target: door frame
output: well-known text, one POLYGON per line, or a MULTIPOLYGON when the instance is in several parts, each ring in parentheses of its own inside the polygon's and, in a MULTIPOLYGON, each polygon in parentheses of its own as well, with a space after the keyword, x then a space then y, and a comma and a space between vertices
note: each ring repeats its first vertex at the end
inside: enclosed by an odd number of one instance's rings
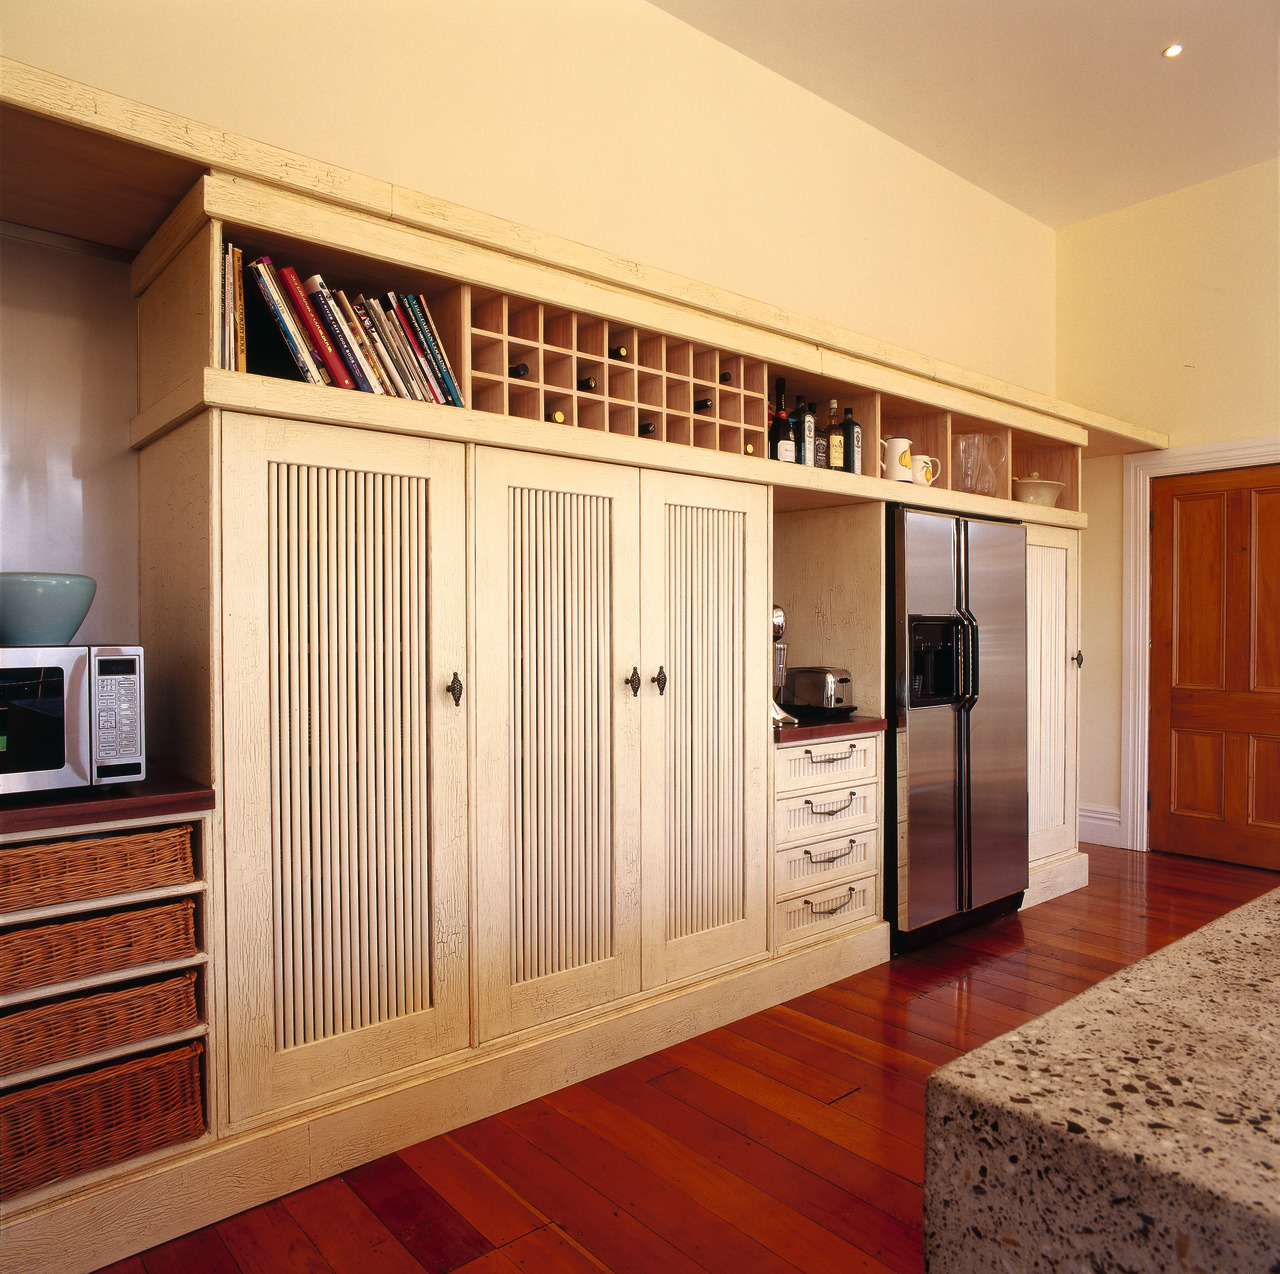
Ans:
POLYGON ((1120 832, 1124 846, 1145 853, 1149 848, 1146 804, 1148 763, 1151 553, 1150 548, 1151 482, 1153 478, 1280 463, 1280 439, 1275 436, 1233 440, 1124 456, 1122 567, 1122 683, 1120 832))

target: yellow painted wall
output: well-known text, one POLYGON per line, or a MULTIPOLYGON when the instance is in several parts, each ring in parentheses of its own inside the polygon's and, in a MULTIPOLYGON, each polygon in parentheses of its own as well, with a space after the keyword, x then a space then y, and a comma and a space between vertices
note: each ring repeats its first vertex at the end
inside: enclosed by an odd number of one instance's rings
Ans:
MULTIPOLYGON (((1059 396, 1169 433, 1171 447, 1272 436, 1280 429, 1280 161, 1272 161, 1059 231, 1058 239, 1057 326, 1059 396)), ((1081 803, 1117 808, 1120 794, 1121 512, 1122 462, 1108 459, 1085 462, 1083 503, 1090 520, 1082 548, 1082 629, 1089 641, 1082 684, 1080 781, 1081 803)))
POLYGON ((863 123, 641 0, 260 0, 0 0, 0 27, 5 55, 112 92, 763 300, 1043 392, 1054 390, 1054 232, 863 123))

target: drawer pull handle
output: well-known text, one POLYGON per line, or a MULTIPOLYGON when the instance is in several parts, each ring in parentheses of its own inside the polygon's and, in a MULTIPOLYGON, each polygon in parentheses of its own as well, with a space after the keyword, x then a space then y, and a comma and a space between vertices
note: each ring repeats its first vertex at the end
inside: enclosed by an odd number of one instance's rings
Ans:
POLYGON ((819 808, 814 805, 811 799, 806 798, 804 802, 814 814, 826 817, 833 817, 851 808, 856 798, 856 792, 850 791, 848 800, 844 804, 828 808, 819 808))
POLYGON ((446 692, 451 696, 456 707, 460 706, 460 703, 464 688, 461 679, 455 670, 451 681, 446 687, 446 692))
POLYGON ((632 691, 633 697, 638 696, 641 683, 638 667, 634 667, 629 677, 625 678, 623 684, 630 687, 632 691))
POLYGON ((651 682, 657 685, 660 696, 664 695, 666 686, 669 682, 663 666, 660 666, 657 675, 651 678, 651 682))
POLYGON ((809 760, 811 765, 821 765, 832 764, 851 759, 855 756, 855 745, 851 743, 847 752, 829 754, 819 757, 814 755, 811 749, 805 749, 804 754, 809 760))
POLYGON ((848 896, 845 900, 834 907, 823 910, 816 909, 808 898, 804 900, 804 906, 809 909, 814 916, 826 917, 836 914, 848 908, 854 901, 856 886, 850 886, 848 890, 848 896))
POLYGON ((852 854, 857 844, 856 839, 849 839, 849 848, 823 858, 815 858, 809 849, 804 850, 804 856, 809 859, 813 865, 823 867, 830 866, 852 854))

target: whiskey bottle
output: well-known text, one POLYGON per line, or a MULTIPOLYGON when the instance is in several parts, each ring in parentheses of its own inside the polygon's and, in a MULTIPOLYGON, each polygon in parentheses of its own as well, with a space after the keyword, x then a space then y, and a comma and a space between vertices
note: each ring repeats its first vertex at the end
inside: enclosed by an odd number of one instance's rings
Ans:
POLYGON ((828 436, 825 426, 819 426, 817 422, 817 403, 809 402, 807 406, 806 417, 814 421, 813 446, 813 464, 815 468, 825 469, 829 467, 828 452, 828 436))
POLYGON ((828 467, 832 470, 845 470, 845 438, 838 414, 838 404, 836 399, 830 399, 826 429, 828 442, 828 467))
POLYGON ((793 464, 796 460, 795 436, 792 422, 785 409, 785 379, 777 378, 776 405, 769 433, 769 454, 771 458, 793 464))

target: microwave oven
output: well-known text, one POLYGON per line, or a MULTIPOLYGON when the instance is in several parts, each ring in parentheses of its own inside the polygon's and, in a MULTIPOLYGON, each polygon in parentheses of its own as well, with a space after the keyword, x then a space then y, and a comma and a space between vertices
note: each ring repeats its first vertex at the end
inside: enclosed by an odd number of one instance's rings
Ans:
POLYGON ((0 795, 135 781, 145 778, 145 731, 143 649, 137 646, 0 646, 0 795))

